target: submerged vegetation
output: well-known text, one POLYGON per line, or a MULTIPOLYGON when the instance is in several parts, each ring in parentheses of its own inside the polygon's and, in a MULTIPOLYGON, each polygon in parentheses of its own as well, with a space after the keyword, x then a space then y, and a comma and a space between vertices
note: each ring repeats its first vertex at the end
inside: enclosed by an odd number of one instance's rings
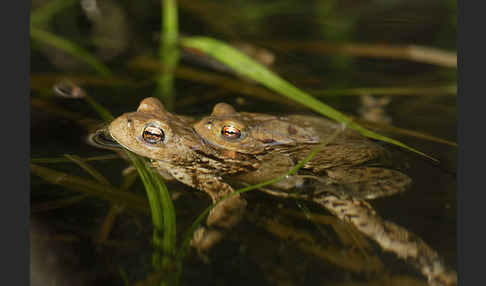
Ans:
MULTIPOLYGON (((140 88, 155 87, 149 90, 163 101, 169 110, 199 102, 202 96, 179 98, 177 80, 185 80, 199 84, 215 85, 224 93, 231 91, 255 97, 259 99, 291 106, 297 103, 325 116, 332 118, 368 137, 396 145, 436 161, 432 156, 390 137, 379 134, 381 130, 456 147, 454 142, 414 130, 401 129, 387 124, 376 124, 360 121, 324 103, 324 96, 359 95, 367 94, 380 95, 448 94, 455 95, 456 85, 448 83, 433 87, 416 84, 399 87, 321 88, 309 89, 291 79, 287 81, 269 68, 236 49, 232 43, 207 36, 181 36, 179 21, 183 21, 180 10, 186 13, 196 13, 198 18, 219 33, 230 37, 234 32, 225 31, 227 27, 238 26, 238 22, 249 19, 233 19, 223 12, 227 7, 208 1, 187 1, 161 0, 160 30, 157 58, 145 55, 131 59, 123 65, 134 71, 149 72, 148 79, 141 80, 116 72, 116 65, 109 65, 93 52, 93 46, 99 46, 94 39, 78 41, 50 31, 49 24, 58 15, 64 13, 76 15, 83 12, 88 19, 97 17, 96 9, 89 10, 84 5, 80 13, 79 1, 52 0, 32 10, 30 34, 33 44, 32 49, 42 53, 52 48, 86 64, 96 75, 73 73, 45 75, 31 74, 31 87, 38 93, 32 96, 32 106, 45 108, 50 113, 76 121, 87 130, 92 130, 93 122, 88 122, 82 113, 65 108, 53 101, 51 89, 53 85, 66 78, 83 86, 107 87, 120 90, 125 86, 140 88), (225 66, 241 78, 185 66, 180 63, 186 49, 225 66)), ((146 160, 128 151, 123 151, 122 157, 127 158, 136 169, 146 191, 146 197, 127 191, 135 184, 136 178, 133 172, 124 177, 122 184, 118 187, 87 162, 120 158, 110 155, 87 158, 69 154, 58 158, 31 158, 31 173, 48 182, 76 192, 76 195, 53 200, 46 203, 33 204, 32 211, 37 212, 68 207, 93 197, 108 201, 111 207, 100 229, 97 241, 101 244, 106 241, 118 215, 126 209, 151 214, 153 229, 153 247, 152 264, 154 272, 135 284, 122 268, 120 276, 129 285, 176 285, 180 283, 184 260, 194 231, 214 206, 209 206, 182 233, 179 227, 171 193, 158 173, 148 167, 146 160), (41 166, 41 164, 58 164, 67 162, 75 164, 90 175, 92 179, 41 166)), ((373 58, 391 58, 432 64, 448 69, 454 69, 453 53, 435 49, 413 46, 414 50, 390 45, 370 46, 349 45, 339 46, 329 43, 329 47, 302 46, 300 51, 308 49, 339 54, 351 54, 373 58)), ((341 261, 337 249, 325 250, 300 243, 299 247, 335 264, 355 272, 382 271, 382 266, 377 257, 371 257, 365 240, 357 234, 341 229, 340 223, 325 221, 335 228, 342 243, 358 243, 360 250, 349 252, 370 264, 370 269, 364 270, 352 262, 341 261)), ((258 30, 260 25, 265 25, 266 16, 281 11, 292 11, 294 2, 281 1, 281 6, 264 5, 251 13, 252 6, 240 3, 247 11, 239 17, 250 17, 254 26, 245 28, 258 30)), ((88 92, 83 98, 106 124, 114 118, 101 102, 100 94, 88 92)), ((264 222, 269 231, 280 237, 297 237, 304 240, 297 230, 268 220, 264 222)), ((285 175, 270 181, 240 189, 236 193, 247 192, 282 180, 285 175)), ((353 25, 350 19, 341 20, 335 16, 333 25, 340 29, 353 25)), ((318 151, 318 146, 306 159, 290 170, 286 175, 293 174, 318 151)), ((285 44, 270 43, 266 46, 278 45, 282 49, 300 49, 289 41, 285 44)), ((314 221, 308 210, 292 215, 297 216, 305 214, 308 220, 314 221)), ((335 0, 328 7, 320 6, 327 13, 332 13, 335 0)), ((329 28, 325 34, 331 38, 339 36, 329 28)), ((392 281, 399 278, 385 275, 383 280, 392 281)), ((80 1, 85 4, 91 2, 99 10, 97 1, 80 1)), ((95 30, 102 30, 94 19, 95 30)), ((213 100, 217 92, 207 96, 213 100)), ((410 283, 421 285, 419 280, 410 283)), ((273 275, 283 275, 274 271, 273 275)), ((347 65, 342 62, 337 65, 347 65)))

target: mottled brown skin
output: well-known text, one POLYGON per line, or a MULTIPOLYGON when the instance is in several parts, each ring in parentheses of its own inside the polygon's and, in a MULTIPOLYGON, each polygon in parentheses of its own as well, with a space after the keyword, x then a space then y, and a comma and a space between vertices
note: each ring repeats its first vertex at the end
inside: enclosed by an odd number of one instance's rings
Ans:
MULTIPOLYGON (((284 174, 297 163, 305 158, 316 146, 324 141, 342 126, 323 118, 301 115, 292 115, 284 117, 253 113, 237 112, 229 104, 221 103, 215 106, 211 115, 203 118, 193 125, 196 132, 210 144, 217 148, 241 154, 250 154, 260 163, 260 167, 255 171, 250 171, 235 177, 248 183, 256 183, 268 180, 284 174), (241 136, 237 138, 228 138, 221 131, 226 125, 241 131, 241 136)), ((391 168, 388 152, 382 147, 351 130, 346 129, 330 142, 310 161, 303 166, 298 175, 287 179, 275 186, 279 188, 292 188, 302 183, 302 177, 313 178, 320 190, 339 194, 342 197, 350 197, 364 199, 371 199, 397 193, 405 190, 412 180, 406 175, 391 168)))
POLYGON ((285 119, 270 115, 253 113, 237 113, 232 106, 224 103, 219 103, 214 107, 211 115, 202 119, 194 125, 194 128, 200 136, 207 140, 210 144, 223 150, 227 150, 247 154, 260 154, 268 151, 267 147, 276 145, 295 146, 300 143, 318 143, 319 139, 310 128, 303 128, 285 119), (233 126, 241 131, 241 136, 237 139, 229 139, 222 136, 221 131, 224 126, 233 126))

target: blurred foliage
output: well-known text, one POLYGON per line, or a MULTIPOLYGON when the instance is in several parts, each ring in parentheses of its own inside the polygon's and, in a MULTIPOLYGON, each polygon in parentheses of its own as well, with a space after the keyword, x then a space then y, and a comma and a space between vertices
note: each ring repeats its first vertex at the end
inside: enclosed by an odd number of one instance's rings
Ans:
MULTIPOLYGON (((113 118, 103 105, 123 109, 151 94, 161 97, 169 108, 193 110, 198 114, 207 109, 203 104, 231 96, 231 100, 245 96, 252 102, 271 102, 281 109, 298 110, 294 102, 255 84, 245 72, 256 68, 237 51, 223 66, 201 53, 195 55, 178 48, 179 35, 187 36, 185 44, 199 40, 192 35, 202 35, 225 40, 222 44, 236 47, 244 43, 268 49, 275 60, 263 74, 282 75, 287 81, 272 77, 294 95, 307 97, 301 102, 322 113, 330 110, 331 116, 355 126, 358 121, 344 115, 314 99, 309 95, 332 96, 329 100, 338 105, 345 100, 342 95, 420 95, 424 97, 440 94, 455 95, 456 70, 454 65, 457 18, 457 2, 452 0, 427 2, 398 0, 338 1, 311 1, 285 0, 276 1, 236 0, 228 1, 200 0, 158 1, 32 0, 31 39, 32 105, 34 110, 48 111, 46 116, 73 120, 87 130, 86 108, 79 105, 72 109, 52 97, 51 86, 65 76, 96 90, 84 99, 106 122, 113 118), (294 85, 304 87, 306 91, 297 90, 294 85), (426 52, 417 56, 417 50, 426 52)), ((111 204, 98 236, 98 243, 105 243, 116 218, 125 208, 146 213, 149 207, 152 215, 155 271, 135 285, 150 285, 161 279, 176 284, 181 270, 176 257, 183 259, 193 232, 187 233, 182 244, 177 248, 175 211, 168 191, 161 179, 139 158, 128 152, 128 157, 136 167, 144 185, 148 200, 126 191, 134 184, 135 176, 125 176, 120 188, 86 162, 113 158, 69 156, 57 158, 32 158, 31 172, 49 182, 80 193, 66 198, 35 204, 36 212, 66 208, 92 197, 102 198, 111 204), (60 163, 73 162, 91 175, 92 179, 38 165, 60 163)), ((359 271, 360 266, 346 261, 339 249, 315 246, 316 242, 302 231, 270 220, 262 220, 266 230, 276 236, 295 239, 299 249, 350 271, 359 271)), ((455 143, 426 134, 389 126, 372 125, 359 122, 363 126, 402 134, 455 146, 455 143)), ((349 252, 356 260, 364 259, 374 271, 383 270, 378 257, 362 258, 359 253, 349 252)), ((74 129, 64 128, 59 134, 73 138, 81 135, 69 136, 74 129)), ((204 52, 218 58, 213 49, 218 49, 217 44, 204 52)), ((33 150, 38 150, 46 146, 35 145, 40 136, 34 136, 33 150)), ((130 280, 124 270, 120 271, 126 286, 130 280)), ((192 226, 196 226, 210 209, 207 209, 192 226)), ((35 114, 34 122, 42 126, 42 122, 35 114)), ((58 155, 64 152, 53 146, 58 155)), ((352 240, 339 232, 342 239, 352 240)), ((270 83, 274 90, 283 91, 270 83)))

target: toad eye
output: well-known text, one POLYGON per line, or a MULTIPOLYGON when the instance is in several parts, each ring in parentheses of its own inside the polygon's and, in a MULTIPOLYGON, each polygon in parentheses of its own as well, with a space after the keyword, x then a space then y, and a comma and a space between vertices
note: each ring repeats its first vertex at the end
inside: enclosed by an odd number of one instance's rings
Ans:
POLYGON ((164 140, 165 139, 165 135, 162 129, 159 127, 153 125, 149 125, 144 128, 144 129, 142 133, 142 137, 145 142, 151 144, 155 144, 160 142, 164 140))
POLYGON ((222 136, 228 139, 239 139, 241 136, 241 131, 237 128, 233 126, 229 125, 230 126, 223 126, 222 130, 221 131, 222 136))

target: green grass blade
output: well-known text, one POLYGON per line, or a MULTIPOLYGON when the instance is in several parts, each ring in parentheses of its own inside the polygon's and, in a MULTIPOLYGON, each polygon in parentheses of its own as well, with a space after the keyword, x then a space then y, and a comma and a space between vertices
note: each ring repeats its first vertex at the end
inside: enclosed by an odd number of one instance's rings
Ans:
MULTIPOLYGON (((63 157, 58 157, 60 158, 31 158, 30 162, 33 163, 65 163, 70 162, 72 161, 68 159, 63 157)), ((80 160, 84 162, 95 161, 106 160, 119 159, 121 158, 117 155, 112 154, 114 155, 108 155, 96 156, 92 157, 80 158, 80 160)))
POLYGON ((454 147, 458 147, 457 143, 452 141, 433 136, 429 134, 412 130, 395 127, 391 125, 374 122, 366 121, 359 119, 355 120, 359 122, 364 126, 369 128, 376 129, 388 132, 412 137, 447 145, 454 147))
POLYGON ((161 44, 159 51, 160 64, 161 72, 157 81, 158 85, 155 95, 161 99, 164 102, 167 109, 172 110, 174 105, 174 99, 175 95, 174 82, 175 78, 174 73, 177 67, 179 59, 179 53, 177 45, 178 35, 178 25, 177 4, 175 0, 161 0, 162 12, 162 27, 160 36, 161 44))
POLYGON ((91 196, 102 198, 116 204, 126 205, 129 207, 146 213, 147 209, 147 203, 146 198, 126 192, 121 192, 120 190, 113 187, 98 183, 97 181, 87 179, 71 175, 67 173, 58 171, 31 163, 30 168, 32 173, 52 184, 59 185, 72 190, 91 196))
POLYGON ((154 230, 153 243, 157 251, 154 254, 154 265, 160 265, 161 261, 159 250, 163 248, 162 244, 163 222, 163 212, 161 207, 160 200, 157 190, 151 176, 142 159, 131 153, 128 150, 126 153, 131 161, 135 167, 145 187, 147 196, 149 203, 152 216, 152 222, 154 226, 154 230))
POLYGON ((110 182, 97 170, 82 160, 79 156, 75 155, 73 155, 65 154, 64 156, 69 160, 75 163, 76 164, 88 173, 100 183, 106 185, 111 186, 110 182))
POLYGON ((112 75, 110 71, 105 65, 101 63, 93 56, 87 51, 80 47, 74 43, 68 40, 41 29, 36 28, 31 25, 30 30, 30 35, 32 38, 34 40, 53 47, 61 50, 86 63, 94 69, 100 74, 106 76, 112 75))
POLYGON ((356 130, 364 136, 396 145, 419 154, 435 161, 439 161, 438 160, 418 150, 408 146, 399 141, 379 134, 369 130, 352 121, 352 119, 339 111, 325 104, 318 100, 284 80, 261 64, 255 61, 236 49, 220 41, 211 38, 203 37, 189 37, 181 40, 181 44, 187 47, 193 48, 204 52, 225 64, 243 76, 250 78, 275 91, 323 115, 345 124, 349 127, 356 130))
POLYGON ((108 122, 113 120, 114 118, 112 114, 106 109, 97 102, 91 97, 87 95, 83 98, 87 101, 87 103, 91 105, 93 109, 95 109, 102 119, 108 122))
POLYGON ((127 275, 125 270, 120 266, 119 267, 119 273, 121 278, 123 282, 123 285, 126 286, 130 286, 130 281, 129 283, 128 275, 127 275))
POLYGON ((373 95, 398 96, 428 95, 452 95, 457 96, 457 85, 451 84, 452 85, 447 85, 432 87, 411 87, 407 86, 397 87, 367 87, 357 88, 335 89, 313 90, 306 90, 307 92, 315 97, 338 96, 357 96, 370 94, 373 95))
POLYGON ((172 258, 176 252, 176 220, 174 207, 166 186, 160 177, 151 170, 146 167, 142 159, 128 151, 126 153, 136 168, 145 187, 152 215, 152 219, 154 227, 153 243, 156 250, 153 256, 153 266, 159 269, 169 267, 172 258))
POLYGON ((162 18, 162 25, 161 38, 175 45, 176 45, 178 36, 178 22, 177 5, 177 1, 173 0, 161 0, 162 12, 161 10, 162 18))

